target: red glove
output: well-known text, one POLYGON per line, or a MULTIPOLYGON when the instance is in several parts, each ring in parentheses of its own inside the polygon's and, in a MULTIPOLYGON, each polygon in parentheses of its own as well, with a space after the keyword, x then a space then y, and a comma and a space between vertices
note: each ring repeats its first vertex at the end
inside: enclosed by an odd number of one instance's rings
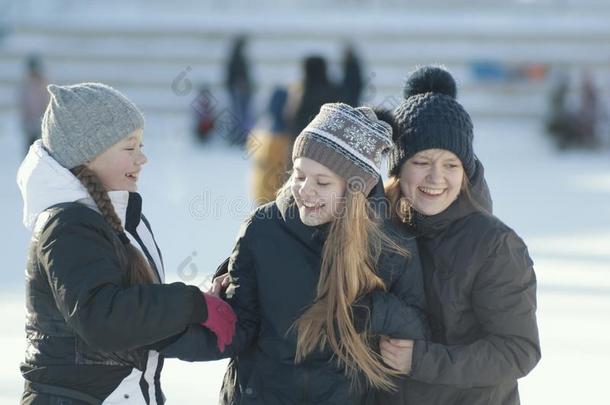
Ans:
POLYGON ((231 344, 233 336, 235 332, 236 316, 230 305, 221 299, 210 294, 203 293, 207 308, 207 320, 201 324, 203 326, 212 331, 217 337, 217 344, 220 351, 223 352, 226 346, 231 344))

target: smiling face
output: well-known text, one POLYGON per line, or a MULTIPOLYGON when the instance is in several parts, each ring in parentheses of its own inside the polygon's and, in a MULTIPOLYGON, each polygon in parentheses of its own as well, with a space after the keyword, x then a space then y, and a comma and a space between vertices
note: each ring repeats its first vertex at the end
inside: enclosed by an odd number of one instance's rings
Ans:
POLYGON ((305 225, 312 226, 322 225, 331 221, 339 215, 346 189, 346 181, 325 166, 315 161, 308 158, 303 157, 295 159, 293 167, 294 171, 292 178, 291 190, 299 210, 299 215, 301 220, 305 225))
POLYGON ((460 192, 464 176, 464 170, 461 162, 455 154, 449 151, 441 149, 428 149, 418 153, 406 161, 403 165, 400 172, 400 185, 403 196, 410 200, 414 209, 425 215, 436 215, 448 208, 457 198, 460 192))
POLYGON ((143 130, 139 129, 131 133, 125 138, 115 144, 89 162, 86 166, 95 172, 104 186, 109 191, 124 190, 137 192, 137 183, 138 177, 143 165, 147 162, 147 158, 141 150, 142 146, 143 130))

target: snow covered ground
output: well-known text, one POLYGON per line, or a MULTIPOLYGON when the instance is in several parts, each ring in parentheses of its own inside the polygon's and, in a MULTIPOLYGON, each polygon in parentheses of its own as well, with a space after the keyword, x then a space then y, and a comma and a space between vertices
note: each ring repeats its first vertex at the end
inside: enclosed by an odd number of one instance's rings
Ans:
MULTIPOLYGON (((476 122, 476 149, 487 170, 487 175, 494 199, 496 214, 521 234, 530 247, 539 281, 538 311, 543 357, 538 367, 521 382, 522 404, 607 404, 606 372, 610 359, 610 316, 610 152, 575 152, 561 155, 554 151, 537 127, 520 123, 496 122, 476 122)), ((169 281, 180 279, 200 284, 230 252, 239 224, 252 208, 248 195, 248 160, 243 152, 225 147, 220 141, 203 146, 195 144, 183 125, 148 117, 144 144, 150 160, 143 173, 140 186, 144 199, 144 209, 151 221, 164 254, 169 281)), ((22 381, 18 367, 23 356, 24 338, 23 328, 24 316, 23 281, 25 254, 29 236, 21 223, 21 201, 14 177, 23 152, 15 122, 4 118, 0 123, 0 216, 3 234, 0 251, 3 260, 0 288, 0 359, 0 404, 14 404, 21 393, 22 381)), ((191 364, 171 360, 166 363, 163 379, 165 391, 170 404, 215 404, 226 362, 191 364)))

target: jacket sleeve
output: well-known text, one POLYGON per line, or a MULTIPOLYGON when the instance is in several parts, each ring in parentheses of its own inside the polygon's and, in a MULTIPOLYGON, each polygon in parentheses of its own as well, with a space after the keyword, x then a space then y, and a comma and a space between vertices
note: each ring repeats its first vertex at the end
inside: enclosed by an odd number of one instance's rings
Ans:
POLYGON ((387 292, 376 290, 359 300, 355 306, 354 313, 358 330, 363 329, 363 325, 358 325, 364 318, 369 320, 368 327, 371 334, 384 335, 395 338, 410 339, 427 339, 429 335, 429 329, 425 314, 426 303, 421 265, 417 246, 414 239, 408 239, 404 245, 411 255, 406 259, 395 253, 385 253, 380 260, 379 265, 390 267, 380 271, 389 271, 394 275, 393 280, 387 292))
POLYGON ((57 307, 68 325, 89 344, 105 351, 127 350, 148 345, 184 331, 189 324, 204 322, 207 317, 207 310, 198 288, 180 283, 164 285, 141 285, 126 287, 124 283, 125 270, 121 267, 112 242, 95 221, 72 220, 64 217, 62 221, 57 220, 63 214, 58 214, 53 222, 51 218, 40 236, 38 254, 40 265, 39 269, 45 273, 57 307))
POLYGON ((216 360, 228 357, 227 350, 221 353, 218 349, 215 335, 208 329, 200 325, 190 325, 183 333, 170 339, 160 342, 150 348, 158 351, 166 358, 176 358, 185 361, 191 362, 216 360))
POLYGON ((541 356, 536 317, 536 280, 531 261, 524 243, 512 230, 507 230, 495 240, 487 259, 480 269, 474 282, 472 293, 472 307, 477 320, 485 336, 469 344, 448 346, 441 344, 416 340, 413 355, 412 378, 423 382, 449 385, 461 388, 481 387, 495 385, 503 380, 520 378, 528 374, 538 362, 541 356))
POLYGON ((192 326, 176 341, 162 349, 161 352, 165 357, 176 358, 187 361, 209 361, 223 358, 232 357, 252 345, 258 335, 260 320, 255 262, 251 250, 250 233, 251 221, 247 221, 242 227, 238 236, 236 244, 228 262, 223 262, 215 274, 223 274, 224 268, 228 268, 230 279, 230 284, 226 292, 226 300, 232 307, 237 317, 236 328, 232 343, 222 353, 217 349, 215 336, 205 328, 197 326, 192 326))

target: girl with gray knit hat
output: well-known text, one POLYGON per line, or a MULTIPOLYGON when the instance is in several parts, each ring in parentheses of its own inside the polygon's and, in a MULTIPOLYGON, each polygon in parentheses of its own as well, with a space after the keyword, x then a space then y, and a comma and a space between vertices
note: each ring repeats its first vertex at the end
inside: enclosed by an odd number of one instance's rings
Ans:
POLYGON ((178 283, 163 285, 164 275, 163 262, 148 221, 141 212, 142 198, 136 193, 138 178, 147 159, 141 149, 144 122, 142 114, 123 94, 103 84, 83 83, 71 86, 48 86, 51 98, 42 122, 42 139, 33 144, 19 170, 17 179, 24 201, 24 224, 32 233, 26 271, 27 313, 26 328, 27 350, 21 370, 26 382, 21 404, 163 404, 164 400, 159 381, 163 359, 155 349, 162 347, 162 341, 185 331, 189 325, 202 325, 211 332, 220 351, 231 341, 236 316, 225 302, 211 294, 204 294, 196 287, 178 283))
POLYGON ((506 405, 519 403, 517 380, 531 371, 540 359, 540 347, 536 318, 536 279, 526 245, 516 233, 491 213, 491 202, 481 163, 473 152, 473 126, 469 115, 456 98, 456 84, 450 73, 438 67, 422 67, 410 76, 404 90, 405 100, 395 109, 395 148, 391 156, 390 181, 386 190, 396 223, 415 232, 421 256, 432 332, 431 339, 382 339, 380 346, 384 361, 390 366, 410 376, 400 387, 401 393, 381 397, 379 404, 489 404, 506 405))
MULTIPOLYGON (((381 180, 381 166, 384 155, 391 147, 391 127, 378 119, 373 111, 367 107, 353 108, 344 104, 326 104, 295 140, 292 156, 294 170, 274 201, 258 208, 243 225, 227 267, 231 279, 226 298, 238 316, 235 338, 227 353, 231 358, 222 389, 220 404, 249 404, 281 405, 306 403, 319 404, 363 404, 372 399, 373 387, 385 390, 395 389, 397 372, 381 362, 375 343, 378 335, 416 339, 424 339, 427 335, 419 260, 414 242, 383 221, 386 207, 381 180)), ((193 336, 191 348, 169 346, 162 353, 189 360, 206 360, 224 357, 211 345, 206 343, 206 335, 200 331, 198 336, 193 336)))

